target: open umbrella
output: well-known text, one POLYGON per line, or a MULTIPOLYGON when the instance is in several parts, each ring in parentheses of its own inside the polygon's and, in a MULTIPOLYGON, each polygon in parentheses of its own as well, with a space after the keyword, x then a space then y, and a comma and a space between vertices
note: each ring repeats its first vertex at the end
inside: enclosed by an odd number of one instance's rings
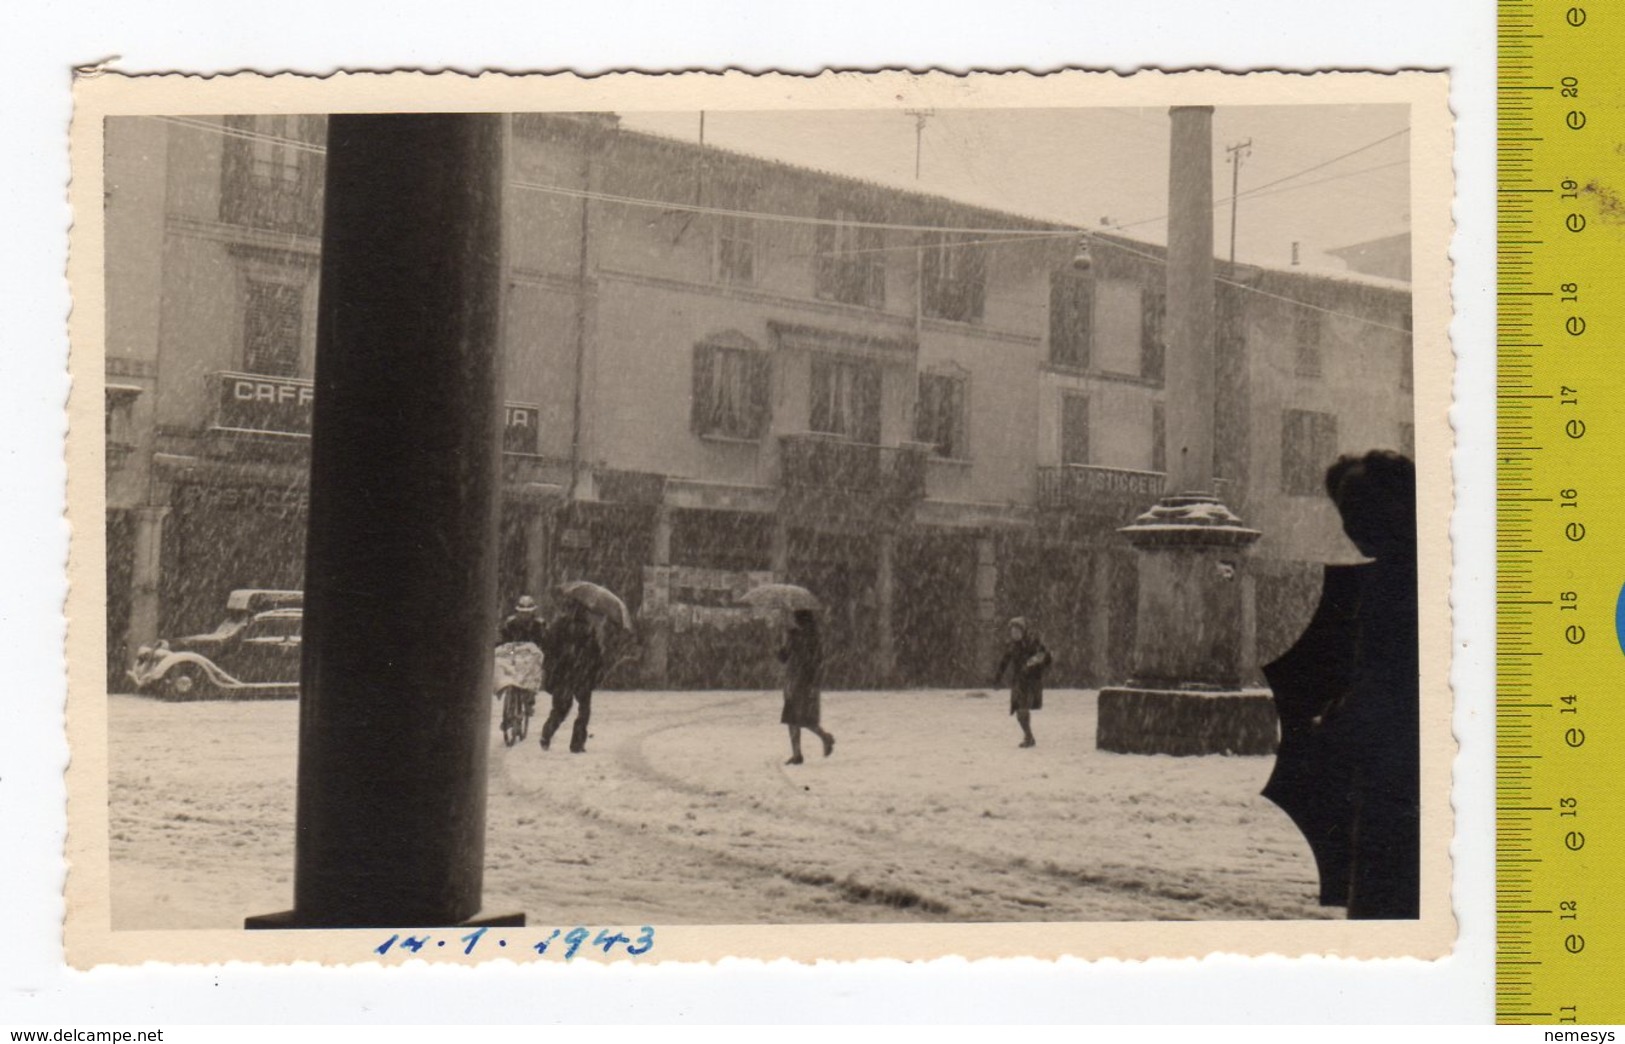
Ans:
POLYGON ((1346 696, 1352 684, 1358 634, 1356 616, 1363 573, 1370 566, 1325 566, 1321 601, 1308 626, 1292 648, 1262 669, 1271 687, 1282 731, 1274 771, 1261 794, 1279 806, 1294 822, 1310 846, 1320 878, 1320 904, 1327 906, 1347 906, 1349 893, 1353 817, 1352 782, 1346 758, 1331 747, 1318 720, 1346 696))
POLYGON ((785 583, 771 583, 759 586, 745 593, 739 600, 743 604, 759 608, 770 608, 786 610, 817 610, 821 608, 821 602, 807 589, 797 585, 785 583))
POLYGON ((632 630, 631 615, 623 600, 608 589, 585 580, 572 580, 560 584, 557 590, 560 595, 614 621, 628 631, 632 630))

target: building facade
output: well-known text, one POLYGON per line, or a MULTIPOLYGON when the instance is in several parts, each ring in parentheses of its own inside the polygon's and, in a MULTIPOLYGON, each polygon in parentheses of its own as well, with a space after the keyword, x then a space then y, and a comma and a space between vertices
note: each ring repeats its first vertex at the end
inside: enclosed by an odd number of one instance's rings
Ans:
MULTIPOLYGON (((776 678, 774 620, 736 600, 766 578, 805 584, 824 600, 830 687, 983 685, 1006 617, 1032 617, 1057 655, 1056 683, 1088 686, 1124 678, 1133 637, 1137 564, 1116 530, 1161 495, 1164 458, 1161 248, 1098 235, 1087 272, 1072 265, 1080 240, 1062 225, 630 131, 605 116, 530 115, 512 119, 504 329, 506 424, 500 564, 503 603, 583 577, 621 592, 639 618, 638 634, 610 684, 685 687, 767 686, 776 678)), ((231 588, 301 586, 319 257, 324 122, 317 116, 110 120, 107 132, 107 405, 109 681, 116 681, 138 643, 214 625, 231 588)), ((1220 269, 1218 447, 1224 497, 1265 535, 1254 558, 1256 660, 1280 651, 1307 619, 1322 562, 1355 559, 1317 479, 1337 453, 1409 446, 1409 287, 1287 271, 1220 269)))

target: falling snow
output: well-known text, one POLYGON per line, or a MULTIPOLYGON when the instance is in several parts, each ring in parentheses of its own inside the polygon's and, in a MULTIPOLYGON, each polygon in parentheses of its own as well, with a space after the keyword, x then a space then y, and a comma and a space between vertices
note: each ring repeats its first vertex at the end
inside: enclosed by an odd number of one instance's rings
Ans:
MULTIPOLYGON (((1282 813, 1258 795, 1273 759, 1129 757, 1094 750, 1094 693, 1059 689, 1036 718, 1039 747, 1022 751, 1002 693, 947 691, 825 693, 824 722, 839 739, 833 757, 788 767, 777 692, 604 692, 599 695, 589 753, 541 752, 533 739, 510 750, 500 745, 493 702, 485 892, 487 909, 523 909, 535 923, 751 923, 1316 918, 1330 915, 1315 904, 1316 877, 1306 844, 1282 813)), ((244 915, 288 908, 292 898, 297 705, 287 702, 173 704, 127 696, 111 697, 110 821, 113 922, 118 929, 238 928, 244 915)))

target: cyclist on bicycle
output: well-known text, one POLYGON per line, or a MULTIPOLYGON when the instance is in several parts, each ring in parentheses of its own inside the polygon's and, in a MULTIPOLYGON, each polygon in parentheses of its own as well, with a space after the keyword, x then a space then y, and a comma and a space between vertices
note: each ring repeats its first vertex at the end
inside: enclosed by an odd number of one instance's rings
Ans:
MULTIPOLYGON (((514 613, 507 617, 501 625, 497 646, 515 643, 530 643, 538 652, 542 649, 546 628, 538 616, 536 600, 527 594, 518 599, 514 613)), ((536 691, 522 686, 528 714, 534 712, 536 691)))

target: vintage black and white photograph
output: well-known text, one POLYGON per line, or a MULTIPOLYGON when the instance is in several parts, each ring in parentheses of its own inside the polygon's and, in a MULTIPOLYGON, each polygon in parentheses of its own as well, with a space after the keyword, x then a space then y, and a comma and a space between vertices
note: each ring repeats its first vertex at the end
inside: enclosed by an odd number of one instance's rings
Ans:
POLYGON ((1356 925, 1428 927, 1398 952, 1437 953, 1449 944, 1447 649, 1421 623, 1448 628, 1448 118, 1438 77, 1305 78, 1249 93, 1248 77, 1158 78, 1153 92, 1059 80, 1050 98, 897 75, 898 92, 848 91, 786 108, 764 83, 711 101, 650 82, 635 103, 390 109, 185 84, 174 108, 110 104, 92 127, 99 227, 87 265, 102 305, 75 337, 76 396, 103 397, 105 428, 77 426, 79 501, 106 523, 73 539, 94 623, 75 615, 75 838, 102 953, 147 933, 230 932, 247 946, 317 928, 609 926, 629 935, 692 926, 973 925, 1212 921, 1217 932, 1171 950, 1361 951, 1356 925), (1422 162, 1445 181, 1419 196, 1422 162))

